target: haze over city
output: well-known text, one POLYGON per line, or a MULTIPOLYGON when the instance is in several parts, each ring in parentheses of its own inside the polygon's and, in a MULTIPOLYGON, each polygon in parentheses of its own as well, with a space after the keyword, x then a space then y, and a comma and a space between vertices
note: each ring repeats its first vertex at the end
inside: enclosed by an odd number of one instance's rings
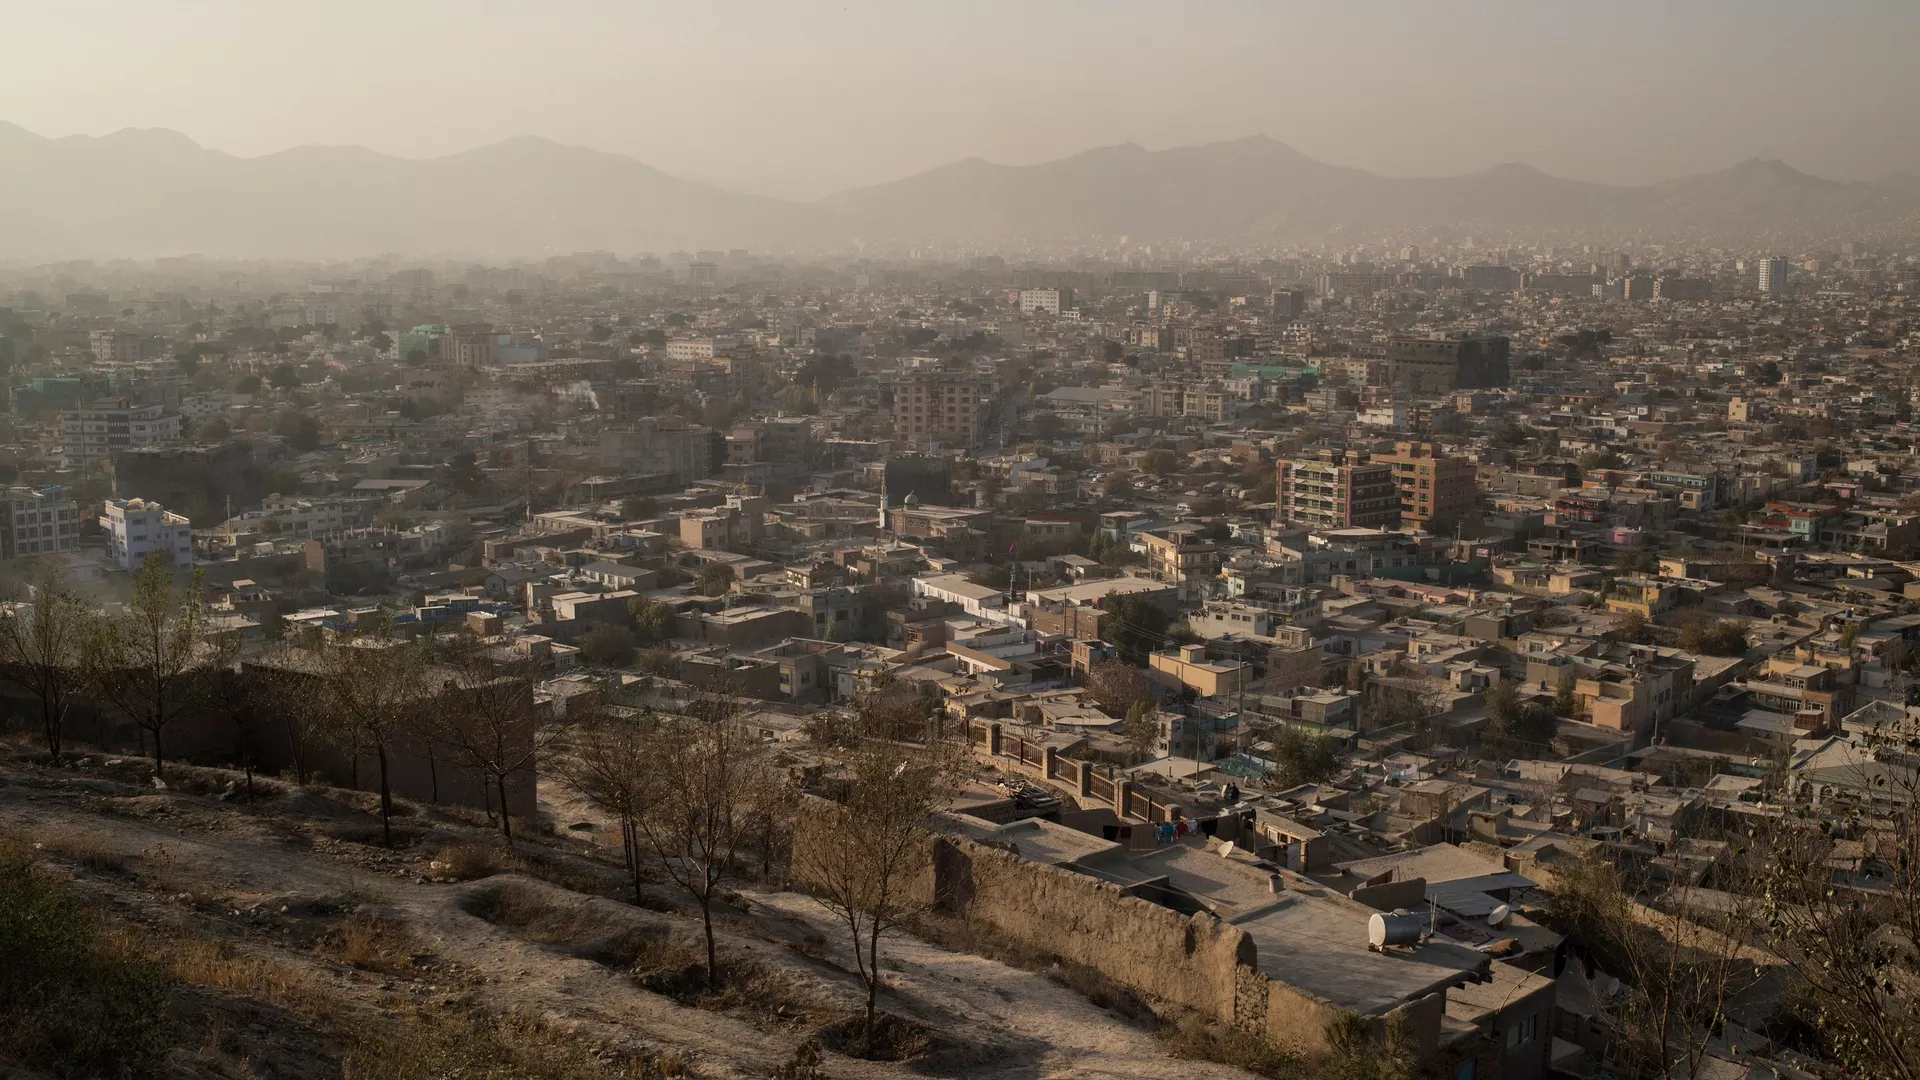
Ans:
POLYGON ((1005 3, 228 2, 43 4, 0 19, 0 1076, 45 1080, 1920 1080, 1920 67, 1920 5, 1884 3, 1005 3))
POLYGON ((0 117, 43 135, 104 134, 126 127, 168 127, 215 149, 249 158, 307 144, 356 145, 404 157, 434 157, 528 134, 624 154, 673 174, 758 194, 804 199, 891 180, 968 157, 1025 165, 1124 141, 1154 149, 1267 134, 1322 160, 1398 176, 1452 175, 1518 160, 1567 178, 1638 184, 1720 168, 1750 157, 1774 158, 1838 180, 1876 180, 1895 170, 1920 171, 1919 77, 1906 52, 1920 32, 1915 5, 1867 0, 1811 10, 1791 2, 1374 4, 1218 3, 1176 13, 1151 3, 733 3, 674 5, 585 0, 529 15, 524 3, 347 0, 318 20, 296 7, 218 1, 185 5, 74 3, 27 5, 9 13, 10 60, 0 73, 0 117))

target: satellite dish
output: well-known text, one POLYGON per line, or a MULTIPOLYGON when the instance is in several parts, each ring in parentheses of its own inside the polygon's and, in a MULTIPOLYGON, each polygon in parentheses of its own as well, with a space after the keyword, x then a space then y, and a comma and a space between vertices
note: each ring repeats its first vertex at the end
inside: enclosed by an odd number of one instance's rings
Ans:
POLYGON ((1489 915, 1487 921, 1490 926, 1496 928, 1504 927, 1511 918, 1511 909, 1509 905, 1503 904, 1496 907, 1489 915))
POLYGON ((1220 846, 1218 852, 1222 857, 1230 857, 1236 849, 1233 841, 1225 841, 1220 846))

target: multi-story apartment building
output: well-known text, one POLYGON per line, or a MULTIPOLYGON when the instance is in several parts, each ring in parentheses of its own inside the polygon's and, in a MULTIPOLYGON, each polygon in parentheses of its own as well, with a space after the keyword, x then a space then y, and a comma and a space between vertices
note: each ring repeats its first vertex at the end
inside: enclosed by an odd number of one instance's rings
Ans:
POLYGON ((119 330, 94 330, 88 334, 88 347, 98 361, 110 363, 131 363, 140 361, 148 358, 153 341, 144 335, 119 330))
POLYGON ((1144 415, 1159 417, 1191 417, 1213 423, 1224 422, 1228 417, 1235 397, 1222 386, 1214 384, 1203 385, 1155 382, 1140 392, 1140 412, 1144 415))
POLYGON ((1389 343, 1387 356, 1393 385, 1421 392, 1444 393, 1457 389, 1471 389, 1507 386, 1510 380, 1510 339, 1503 336, 1483 336, 1456 333, 1424 337, 1396 337, 1389 343))
POLYGON ((1317 458, 1284 460, 1279 463, 1276 495, 1280 519, 1287 522, 1325 528, 1364 527, 1390 527, 1400 522, 1401 497, 1392 464, 1369 461, 1364 454, 1338 450, 1323 450, 1317 458))
POLYGON ((398 334, 396 352, 403 361, 418 355, 422 358, 431 359, 439 356, 442 340, 451 330, 448 326, 435 324, 421 324, 398 334))
POLYGON ((1396 273, 1358 270, 1323 272, 1319 279, 1319 290, 1322 296, 1332 299, 1369 296, 1375 293, 1395 288, 1399 281, 1396 273))
POLYGON ((454 325, 440 342, 440 358, 451 365, 462 368, 495 367, 499 362, 499 337, 488 323, 454 325))
POLYGON ((1372 461, 1392 466, 1395 483, 1400 493, 1401 523, 1425 528, 1434 520, 1451 521, 1459 519, 1473 510, 1477 496, 1475 463, 1463 459, 1447 456, 1431 443, 1397 442, 1391 454, 1373 454, 1372 461))
POLYGON ((1074 291, 1070 288, 1037 288, 1021 290, 1019 294, 1019 308, 1022 314, 1029 314, 1039 312, 1057 316, 1064 310, 1072 310, 1074 306, 1074 291))
POLYGON ((327 498, 305 499, 275 493, 266 497, 260 508, 228 519, 221 527, 222 531, 234 536, 264 531, 279 536, 300 537, 323 534, 368 525, 386 500, 375 498, 327 498))
POLYGON ((744 546, 756 543, 763 537, 768 500, 764 495, 731 495, 722 507, 683 514, 679 521, 681 542, 690 548, 701 550, 727 550, 737 545, 744 546))
POLYGON ((781 464, 802 465, 810 458, 812 447, 811 419, 803 417, 781 417, 752 421, 734 425, 727 437, 729 463, 771 462, 781 464))
POLYGON ((1758 259, 1757 274, 1757 287, 1760 292, 1772 294, 1785 291, 1789 270, 1789 265, 1786 259, 1778 256, 1758 259))
POLYGON ((922 446, 936 442, 967 446, 977 445, 987 420, 995 387, 991 377, 957 372, 926 371, 907 374, 896 384, 894 393, 895 439, 911 445, 922 446))
POLYGON ((124 569, 132 569, 141 565, 150 553, 160 553, 174 569, 190 568, 193 558, 191 525, 186 517, 166 511, 159 503, 136 499, 110 499, 105 502, 99 524, 108 537, 107 551, 112 563, 124 569))
POLYGON ((716 355, 714 338, 709 337, 685 338, 671 340, 666 343, 666 355, 669 361, 683 362, 712 359, 716 355))
POLYGON ((4 495, 4 508, 0 510, 0 560, 77 551, 79 547, 78 502, 65 496, 59 487, 40 489, 16 486, 7 489, 4 495))
POLYGON ((712 476, 716 463, 713 429, 701 425, 687 424, 664 418, 642 417, 627 423, 611 425, 601 431, 600 454, 602 467, 622 474, 669 475, 682 484, 712 476))
POLYGON ((1216 575, 1219 567, 1220 551, 1216 544, 1202 536, 1198 528, 1190 525, 1178 525, 1162 529, 1145 530, 1135 535, 1135 542, 1144 547, 1148 573, 1153 579, 1181 586, 1184 595, 1189 587, 1201 586, 1216 575))
POLYGON ((131 398, 105 398, 65 412, 62 417, 64 452, 68 465, 79 465, 107 457, 116 451, 177 441, 182 434, 182 417, 177 413, 170 413, 161 405, 135 405, 131 398))

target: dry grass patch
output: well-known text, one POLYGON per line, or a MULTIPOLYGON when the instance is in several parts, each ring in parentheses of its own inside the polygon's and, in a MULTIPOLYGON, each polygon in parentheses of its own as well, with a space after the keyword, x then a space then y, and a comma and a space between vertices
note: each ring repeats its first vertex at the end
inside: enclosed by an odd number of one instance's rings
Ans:
POLYGON ((33 845, 35 849, 60 856, 82 866, 103 873, 122 873, 127 870, 132 856, 104 839, 97 833, 73 827, 61 827, 38 834, 33 845))
POLYGON ((374 1026, 347 1054, 342 1073, 343 1080, 620 1080, 654 1080, 685 1075, 685 1060, 678 1054, 636 1055, 613 1052, 581 1040, 577 1033, 524 1016, 502 1017, 474 1011, 404 1009, 390 1022, 374 1026))
POLYGON ((30 851, 15 845, 0 846, 0 1061, 59 1077, 113 1076, 141 1072, 163 1047, 163 1010, 168 991, 166 973, 144 956, 133 937, 112 930, 66 885, 36 866, 30 851))
POLYGON ((499 845, 468 843, 454 843, 441 846, 429 866, 436 878, 458 882, 473 881, 520 868, 513 852, 499 845))
POLYGON ((173 938, 152 950, 167 962, 172 976, 179 981, 311 1015, 330 1013, 332 1002, 331 990, 311 973, 286 962, 257 953, 242 951, 228 943, 196 938, 173 938))
POLYGON ((1188 1013, 1166 1024, 1159 1033, 1175 1057, 1234 1066, 1276 1080, 1300 1080, 1310 1074, 1300 1056, 1260 1036, 1194 1013, 1188 1013))
POLYGON ((414 974, 418 960, 428 954, 421 941, 399 920, 369 912, 357 912, 331 925, 322 937, 316 951, 322 956, 342 962, 359 969, 400 976, 414 974))
POLYGON ((448 843, 439 848, 430 865, 431 876, 442 881, 467 882, 509 872, 519 873, 571 891, 592 895, 605 895, 627 889, 625 876, 584 856, 555 852, 525 841, 518 848, 498 841, 489 843, 448 843))

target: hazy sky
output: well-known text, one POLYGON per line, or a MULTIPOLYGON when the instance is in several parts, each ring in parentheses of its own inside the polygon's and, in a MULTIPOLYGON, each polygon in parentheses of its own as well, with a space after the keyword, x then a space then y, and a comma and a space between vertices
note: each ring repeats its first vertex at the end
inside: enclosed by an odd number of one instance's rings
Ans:
POLYGON ((433 156, 527 133, 629 154, 670 172, 768 194, 803 197, 890 179, 968 156, 1021 164, 1128 140, 1153 148, 1266 133, 1323 160, 1397 174, 1446 174, 1519 159, 1560 175, 1630 183, 1722 167, 1749 156, 1780 157, 1805 170, 1849 180, 1920 168, 1920 68, 1909 56, 1920 35, 1916 0, 1668 0, 1371 3, 904 0, 870 3, 742 2, 339 0, 307 5, 284 0, 44 0, 6 5, 0 117, 44 135, 101 134, 128 126, 176 128, 205 145, 248 156, 306 143, 359 144, 403 156, 433 156))

